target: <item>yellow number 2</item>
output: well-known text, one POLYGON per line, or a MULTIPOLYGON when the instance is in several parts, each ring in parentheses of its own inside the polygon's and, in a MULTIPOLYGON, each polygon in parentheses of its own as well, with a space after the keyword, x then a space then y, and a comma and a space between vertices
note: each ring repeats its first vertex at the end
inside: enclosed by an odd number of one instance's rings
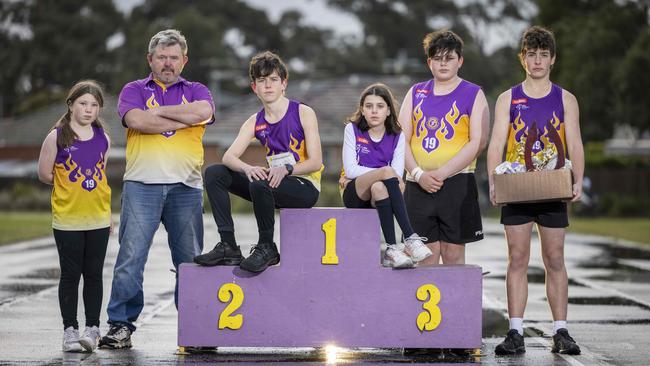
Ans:
POLYGON ((322 224, 322 229, 325 234, 325 254, 322 256, 321 261, 322 264, 338 264, 339 260, 336 251, 336 218, 331 218, 322 224))
POLYGON ((242 305, 244 298, 244 294, 242 288, 236 284, 232 283, 225 283, 220 288, 218 292, 218 297, 221 302, 225 303, 230 302, 220 314, 218 325, 218 329, 229 328, 235 330, 241 328, 243 321, 243 315, 240 314, 234 315, 230 315, 242 305))
POLYGON ((436 305, 439 303, 441 295, 439 289, 432 284, 426 284, 419 287, 416 292, 417 299, 424 302, 422 306, 425 311, 421 312, 416 319, 417 326, 420 331, 431 331, 438 327, 441 321, 441 313, 440 308, 436 305))

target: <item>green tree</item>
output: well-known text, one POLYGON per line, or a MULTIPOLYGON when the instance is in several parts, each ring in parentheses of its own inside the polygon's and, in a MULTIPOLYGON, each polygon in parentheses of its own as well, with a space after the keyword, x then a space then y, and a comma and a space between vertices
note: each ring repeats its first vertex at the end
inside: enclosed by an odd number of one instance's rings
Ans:
MULTIPOLYGON (((637 74, 622 69, 632 66, 638 61, 639 57, 631 54, 628 64, 624 62, 626 55, 636 41, 637 37, 648 30, 648 17, 647 8, 642 7, 639 2, 616 2, 608 0, 573 1, 557 0, 539 0, 539 13, 534 23, 550 27, 555 33, 558 46, 558 57, 553 72, 552 79, 577 96, 580 106, 583 137, 587 140, 602 140, 610 137, 616 123, 629 123, 629 116, 623 121, 621 111, 626 103, 617 102, 617 96, 630 95, 631 88, 625 86, 625 92, 621 89, 619 77, 624 76, 629 80, 639 79, 646 71, 637 74)), ((647 114, 636 118, 650 118, 647 114)), ((638 47, 644 46, 641 40, 638 47)), ((648 53, 648 48, 642 51, 648 53)), ((650 85, 645 84, 645 90, 650 85)))
POLYGON ((618 118, 618 122, 622 122, 637 128, 641 134, 645 131, 650 131, 650 93, 647 92, 650 85, 650 36, 650 28, 646 27, 644 31, 640 33, 633 44, 628 50, 614 75, 614 80, 616 84, 616 110, 618 118))
POLYGON ((112 52, 107 48, 107 39, 115 33, 122 20, 122 16, 115 8, 111 0, 98 0, 82 3, 72 0, 39 0, 41 1, 2 2, 2 22, 9 21, 11 25, 2 28, 0 39, 9 44, 11 52, 2 52, 3 67, 7 67, 2 73, 2 91, 11 102, 9 113, 29 109, 40 101, 48 103, 51 95, 59 96, 76 81, 86 78, 91 78, 103 81, 109 80, 112 75, 114 63, 112 52), (19 26, 23 34, 19 37, 11 34, 19 26))
POLYGON ((527 0, 491 0, 484 2, 461 2, 450 0, 385 1, 381 0, 329 0, 330 4, 355 15, 363 25, 364 37, 361 45, 355 47, 360 55, 353 53, 355 57, 350 59, 354 64, 365 63, 367 70, 374 72, 402 72, 418 77, 429 77, 422 48, 422 40, 425 34, 443 28, 449 28, 461 36, 465 43, 464 64, 460 72, 461 76, 483 86, 489 94, 494 94, 496 88, 500 88, 504 79, 511 79, 512 72, 510 68, 516 61, 513 48, 507 47, 488 56, 484 49, 484 35, 478 34, 477 29, 481 29, 505 22, 522 21, 525 17, 521 12, 521 5, 529 4, 527 0), (381 69, 382 62, 399 57, 407 58, 409 66, 401 70, 381 69))
POLYGON ((119 79, 122 85, 128 81, 141 78, 149 72, 146 57, 149 39, 162 29, 173 28, 180 30, 188 41, 188 55, 190 60, 182 75, 188 79, 208 83, 211 70, 241 70, 242 75, 246 75, 246 57, 241 56, 237 49, 225 41, 224 37, 228 31, 234 31, 241 35, 244 46, 250 46, 255 51, 263 49, 278 50, 282 45, 282 38, 277 27, 269 21, 264 12, 250 7, 245 2, 222 0, 215 1, 207 0, 176 1, 148 0, 141 5, 134 8, 124 28, 125 43, 119 49, 120 68, 119 79))

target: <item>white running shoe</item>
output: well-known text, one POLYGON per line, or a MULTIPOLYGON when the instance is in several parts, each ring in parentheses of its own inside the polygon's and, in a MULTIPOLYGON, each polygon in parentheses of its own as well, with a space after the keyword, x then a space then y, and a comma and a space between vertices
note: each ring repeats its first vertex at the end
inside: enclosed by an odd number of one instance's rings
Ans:
POLYGON ((79 342, 84 349, 88 352, 93 352, 97 347, 99 341, 101 337, 99 328, 96 326, 92 326, 90 327, 86 327, 82 337, 79 338, 79 342))
POLYGON ((82 347, 79 342, 79 335, 78 330, 71 326, 64 330, 62 348, 63 352, 82 352, 82 347))
POLYGON ((398 268, 412 268, 413 264, 412 260, 405 254, 404 249, 405 248, 403 244, 395 244, 393 245, 388 245, 384 255, 382 264, 387 267, 398 268))
POLYGON ((429 240, 425 237, 421 237, 414 233, 410 237, 405 239, 406 252, 410 255, 412 260, 415 262, 419 262, 427 258, 432 255, 431 251, 423 242, 429 240))

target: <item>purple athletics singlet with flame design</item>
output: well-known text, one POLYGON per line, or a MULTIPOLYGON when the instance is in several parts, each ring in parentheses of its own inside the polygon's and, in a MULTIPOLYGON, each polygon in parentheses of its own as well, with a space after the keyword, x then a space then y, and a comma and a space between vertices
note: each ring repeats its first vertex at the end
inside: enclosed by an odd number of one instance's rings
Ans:
MULTIPOLYGON (((102 128, 93 126, 93 137, 85 141, 75 140, 72 145, 64 148, 58 147, 54 167, 53 189, 51 199, 53 215, 53 228, 60 230, 91 230, 108 227, 110 223, 110 214, 111 190, 107 183, 105 171, 105 156, 109 144, 102 128)), ((59 127, 56 134, 60 133, 59 127)))
POLYGON ((562 88, 553 83, 549 94, 541 98, 531 98, 524 93, 523 84, 519 84, 511 88, 510 121, 510 126, 506 152, 506 156, 511 156, 516 155, 518 146, 523 145, 532 127, 536 126, 539 132, 536 140, 532 145, 532 153, 535 154, 544 149, 551 143, 549 139, 549 128, 555 129, 559 135, 566 155, 566 144, 564 120, 564 108, 562 98, 562 88))
MULTIPOLYGON (((307 152, 304 131, 300 120, 299 109, 300 103, 290 99, 286 113, 277 123, 269 123, 265 118, 265 112, 263 108, 257 113, 255 125, 255 136, 265 148, 266 152, 266 156, 270 156, 291 151, 297 163, 307 160, 307 152)), ((311 181, 316 188, 320 191, 320 179, 323 165, 320 170, 306 175, 295 175, 311 181)))
MULTIPOLYGON (((425 170, 434 170, 440 168, 458 153, 469 140, 470 130, 470 117, 476 96, 481 87, 463 79, 452 92, 444 95, 434 95, 434 79, 413 85, 412 91, 412 114, 411 119, 413 131, 410 143, 411 150, 418 166, 425 170)), ((460 173, 467 173, 474 172, 476 164, 476 159, 468 166, 460 173)))

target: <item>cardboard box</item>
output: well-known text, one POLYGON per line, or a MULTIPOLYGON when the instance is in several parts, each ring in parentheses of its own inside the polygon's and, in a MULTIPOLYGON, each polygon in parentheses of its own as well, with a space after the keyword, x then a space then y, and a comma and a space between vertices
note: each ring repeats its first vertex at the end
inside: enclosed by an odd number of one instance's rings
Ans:
POLYGON ((568 200, 572 199, 572 175, 570 169, 560 169, 556 170, 547 170, 509 174, 494 174, 494 186, 497 204, 568 200))

